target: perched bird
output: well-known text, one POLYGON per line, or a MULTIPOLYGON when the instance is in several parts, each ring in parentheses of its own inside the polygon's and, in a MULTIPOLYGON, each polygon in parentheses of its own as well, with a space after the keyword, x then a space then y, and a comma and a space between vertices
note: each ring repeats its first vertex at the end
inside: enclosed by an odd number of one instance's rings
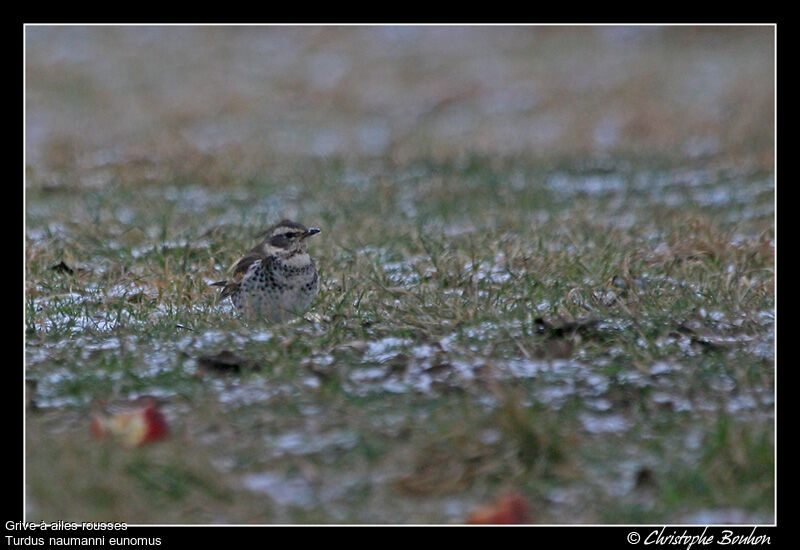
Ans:
POLYGON ((286 219, 265 230, 266 238, 231 266, 232 275, 230 279, 216 282, 211 286, 221 286, 220 300, 229 296, 236 309, 249 319, 263 319, 269 322, 283 322, 303 313, 309 306, 318 289, 318 275, 316 267, 308 252, 307 238, 320 232, 318 228, 309 228, 299 223, 286 219))

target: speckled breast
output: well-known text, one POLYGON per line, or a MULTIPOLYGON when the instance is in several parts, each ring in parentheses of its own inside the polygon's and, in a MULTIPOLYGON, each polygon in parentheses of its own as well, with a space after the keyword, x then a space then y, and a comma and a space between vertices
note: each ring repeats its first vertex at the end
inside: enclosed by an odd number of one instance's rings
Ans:
POLYGON ((318 274, 313 262, 301 267, 285 265, 279 259, 268 262, 257 261, 253 264, 243 278, 239 290, 231 296, 236 308, 248 318, 263 318, 270 322, 283 322, 302 314, 310 305, 318 289, 318 274))

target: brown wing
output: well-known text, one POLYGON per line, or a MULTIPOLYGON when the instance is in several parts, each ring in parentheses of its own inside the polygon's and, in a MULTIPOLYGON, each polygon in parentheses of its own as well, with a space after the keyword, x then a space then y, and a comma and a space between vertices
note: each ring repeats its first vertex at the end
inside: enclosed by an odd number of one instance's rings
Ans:
POLYGON ((266 260, 270 258, 259 250, 254 249, 254 250, 242 257, 230 267, 228 271, 232 273, 232 278, 241 278, 247 271, 254 262, 261 260, 266 260))
POLYGON ((217 286, 224 286, 220 295, 220 299, 227 297, 238 289, 241 283, 243 277, 251 266, 257 261, 270 262, 274 259, 272 256, 265 255, 260 249, 260 247, 255 247, 253 250, 241 258, 231 266, 228 271, 232 271, 232 275, 230 279, 213 284, 217 286))

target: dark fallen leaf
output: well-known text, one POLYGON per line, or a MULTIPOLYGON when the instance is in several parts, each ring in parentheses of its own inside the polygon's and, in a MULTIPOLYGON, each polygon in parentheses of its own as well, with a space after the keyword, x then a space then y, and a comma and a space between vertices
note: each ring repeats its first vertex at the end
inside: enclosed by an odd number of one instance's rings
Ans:
POLYGON ((635 482, 635 489, 641 490, 654 487, 657 485, 653 472, 648 467, 643 467, 637 472, 635 482))
POLYGON ((691 339, 691 344, 700 348, 706 351, 721 351, 732 348, 736 346, 735 342, 715 340, 709 337, 699 336, 693 336, 691 339))
POLYGON ((534 321, 537 332, 555 338, 562 338, 568 335, 575 334, 585 335, 595 329, 600 323, 602 319, 594 317, 581 318, 570 321, 556 320, 558 321, 548 321, 538 316, 534 321))
POLYGON ((74 274, 74 270, 71 268, 62 260, 57 264, 52 266, 50 269, 54 271, 65 272, 69 274, 74 274))
POLYGON ((200 356, 197 360, 198 365, 203 369, 208 371, 222 373, 239 373, 243 370, 259 370, 260 366, 255 361, 241 358, 230 350, 224 350, 214 355, 208 355, 200 356))

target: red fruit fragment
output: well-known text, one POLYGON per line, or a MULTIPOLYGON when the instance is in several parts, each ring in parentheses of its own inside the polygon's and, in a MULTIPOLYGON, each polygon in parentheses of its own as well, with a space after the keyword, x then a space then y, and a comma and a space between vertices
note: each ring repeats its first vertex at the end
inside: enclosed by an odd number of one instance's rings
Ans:
POLYGON ((168 431, 168 427, 164 415, 158 410, 156 401, 152 400, 144 408, 140 413, 144 418, 146 428, 146 432, 139 443, 140 445, 151 441, 160 440, 166 438, 168 431))
POLYGON ((467 519, 467 524, 490 524, 499 525, 522 524, 529 523, 529 505, 527 501, 519 492, 513 491, 500 496, 491 504, 482 506, 472 512, 467 519))
POLYGON ((90 429, 93 436, 102 438, 108 436, 118 439, 125 445, 131 447, 140 446, 153 441, 164 439, 168 433, 168 426, 165 418, 159 410, 156 401, 151 398, 147 398, 133 410, 110 415, 103 411, 96 411, 92 414, 90 429))

